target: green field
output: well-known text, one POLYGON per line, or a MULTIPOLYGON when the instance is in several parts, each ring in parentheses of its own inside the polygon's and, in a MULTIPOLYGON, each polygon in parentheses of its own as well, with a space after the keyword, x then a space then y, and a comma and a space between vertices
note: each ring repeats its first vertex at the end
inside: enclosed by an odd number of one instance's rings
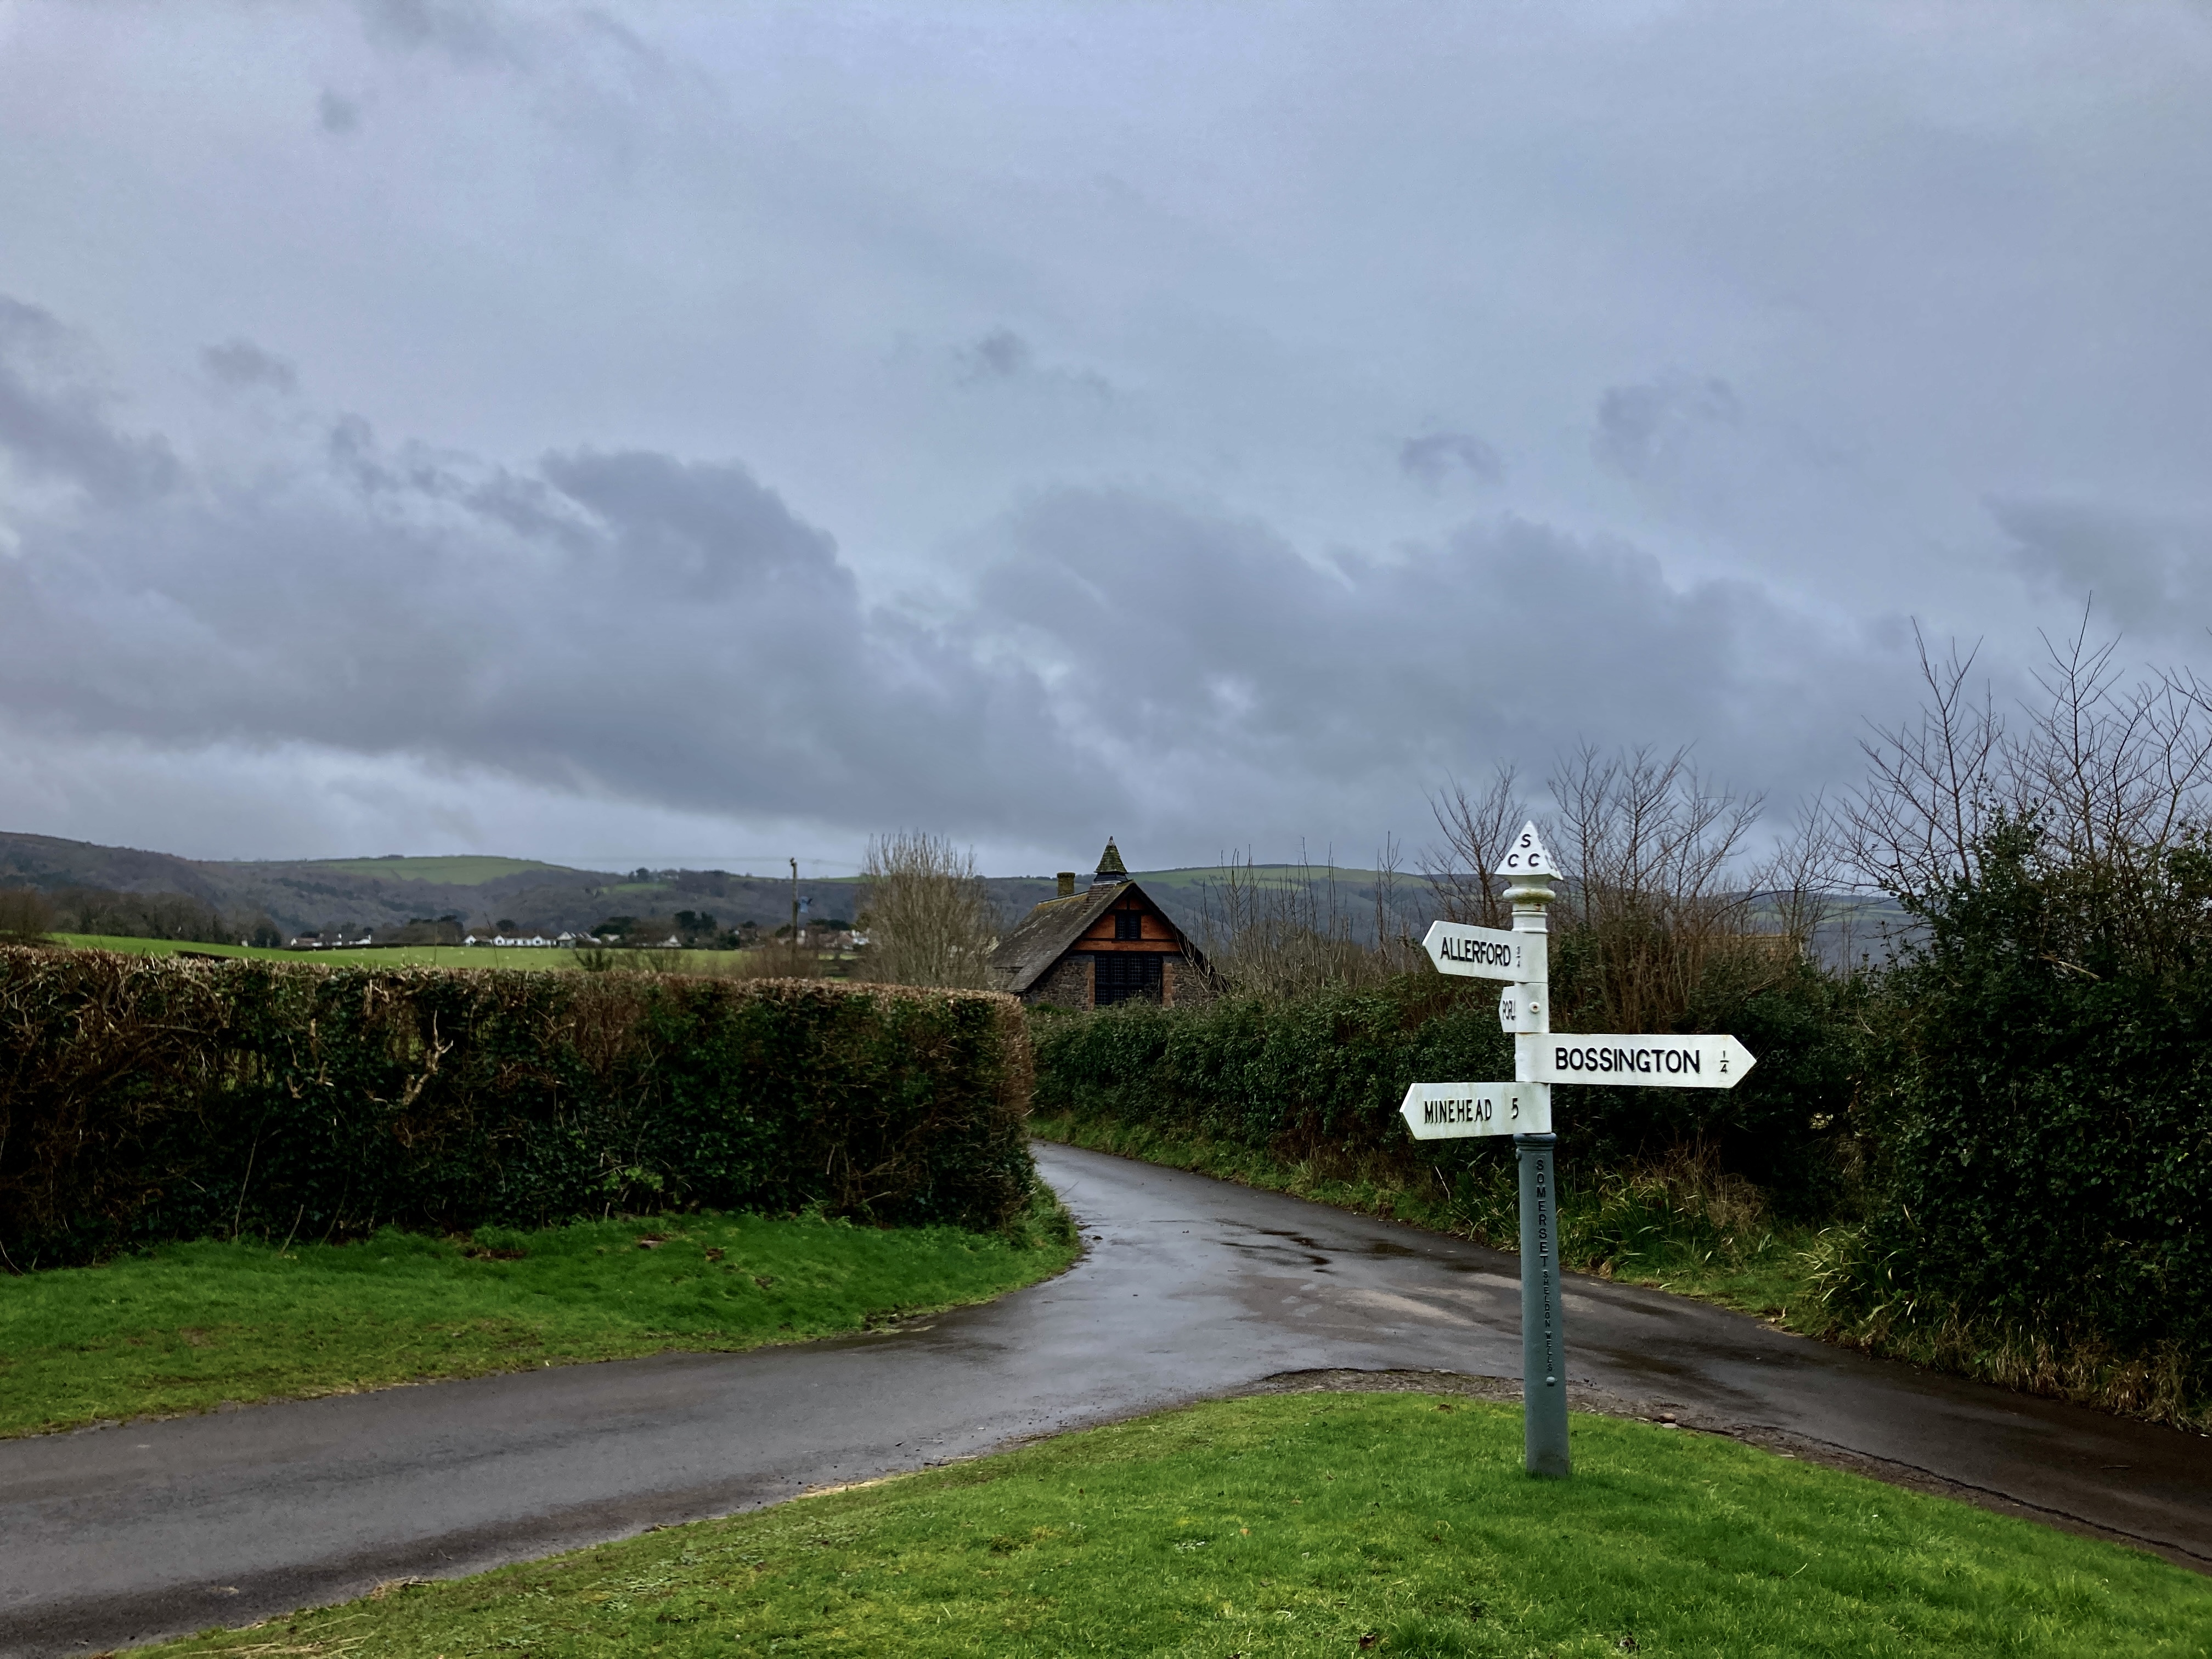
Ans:
MULTIPOLYGON (((501 948, 488 946, 398 946, 356 950, 293 950, 112 936, 54 934, 52 940, 72 947, 151 955, 191 954, 289 962, 313 962, 377 967, 436 966, 454 968, 572 969, 576 965, 571 951, 553 948, 501 948)), ((708 957, 723 953, 671 951, 670 957, 708 957)))
POLYGON ((1714 1659, 1805 1659, 1805 1656, 2203 1656, 2212 1642, 2212 1583, 2150 1557, 1719 1440, 1634 1422, 1576 1416, 1572 1481, 1534 1482, 1522 1474, 1519 1411, 1437 1395, 1311 1394, 1217 1402, 1048 1442, 1021 1451, 445 1583, 388 1589, 354 1604, 143 1651, 155 1655, 594 1656, 1169 1655, 1250 1659, 1283 1656, 1710 1656, 1714 1659))
POLYGON ((540 872, 555 875, 573 874, 593 878, 602 872, 580 872, 538 861, 489 855, 454 855, 313 860, 305 862, 312 867, 374 878, 419 882, 453 886, 477 886, 505 877, 540 872))
MULTIPOLYGON (((187 954, 250 959, 387 968, 414 966, 539 970, 577 969, 574 952, 560 948, 502 948, 489 946, 398 946, 356 950, 290 950, 111 936, 57 934, 49 936, 53 942, 72 947, 151 955, 187 954)), ((648 956, 654 970, 704 976, 743 976, 745 968, 744 951, 656 951, 638 953, 641 961, 648 956)))
POLYGON ((0 1436, 45 1432, 98 1420, 204 1411, 222 1403, 356 1391, 406 1382, 682 1350, 728 1350, 847 1332, 942 1307, 982 1300, 1064 1270, 1079 1248, 1062 1214, 1042 1206, 1018 1235, 979 1235, 950 1228, 879 1230, 829 1221, 712 1213, 522 1231, 489 1228, 465 1240, 386 1231, 351 1244, 210 1241, 168 1245, 102 1265, 0 1278, 0 1436))

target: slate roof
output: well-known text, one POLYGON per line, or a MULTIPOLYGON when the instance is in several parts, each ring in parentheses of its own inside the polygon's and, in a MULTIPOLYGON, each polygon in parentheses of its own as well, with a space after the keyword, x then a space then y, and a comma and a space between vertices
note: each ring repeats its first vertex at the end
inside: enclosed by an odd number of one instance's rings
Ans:
POLYGON ((1029 988, 1135 883, 1123 881, 1090 888, 1072 896, 1039 903, 999 945, 989 963, 995 988, 1018 995, 1029 988))
POLYGON ((1049 900, 1037 905, 996 948, 990 963, 994 988, 1018 995, 1029 989, 1066 953, 1102 915, 1133 890, 1167 925, 1184 957, 1203 969, 1204 958, 1168 915, 1131 879, 1092 887, 1071 897, 1049 900))

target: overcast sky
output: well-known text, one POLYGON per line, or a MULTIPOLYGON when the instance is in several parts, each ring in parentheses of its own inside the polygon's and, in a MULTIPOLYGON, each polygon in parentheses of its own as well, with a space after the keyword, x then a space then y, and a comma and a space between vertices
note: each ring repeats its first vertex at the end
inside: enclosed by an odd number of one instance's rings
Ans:
POLYGON ((1911 627, 1982 641, 2001 696, 2089 595, 2130 661, 2208 665, 2212 579, 2212 12, 2201 3, 1662 4, 646 4, 584 9, 441 0, 184 5, 0 0, 0 826, 220 858, 489 850, 568 860, 836 867, 881 829, 945 832, 1002 872, 1086 863, 1109 831, 1140 867, 1325 848, 1364 863, 1383 832, 1425 838, 1425 791, 1510 758, 1539 777, 1575 741, 1679 746, 1778 807, 1856 778, 1863 724, 1911 707, 1911 627))

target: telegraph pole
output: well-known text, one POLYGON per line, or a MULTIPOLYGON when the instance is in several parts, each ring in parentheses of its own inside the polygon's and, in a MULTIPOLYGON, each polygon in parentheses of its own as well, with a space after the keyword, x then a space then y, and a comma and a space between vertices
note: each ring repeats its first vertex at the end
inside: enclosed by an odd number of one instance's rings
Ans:
POLYGON ((799 873, 796 858, 789 860, 791 874, 791 944, 795 953, 799 945, 799 906, 798 889, 799 873))

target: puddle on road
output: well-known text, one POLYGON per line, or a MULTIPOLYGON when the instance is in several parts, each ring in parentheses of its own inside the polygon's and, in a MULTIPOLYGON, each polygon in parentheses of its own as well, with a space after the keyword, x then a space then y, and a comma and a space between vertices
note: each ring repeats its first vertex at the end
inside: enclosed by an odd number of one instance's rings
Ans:
POLYGON ((1263 1238, 1283 1239, 1303 1249, 1296 1253, 1276 1244, 1257 1243, 1229 1237, 1219 1241, 1224 1247, 1274 1261, 1301 1261, 1309 1269, 1325 1272, 1334 1260, 1314 1240, 1297 1235, 1270 1230, 1254 1230, 1263 1238))

